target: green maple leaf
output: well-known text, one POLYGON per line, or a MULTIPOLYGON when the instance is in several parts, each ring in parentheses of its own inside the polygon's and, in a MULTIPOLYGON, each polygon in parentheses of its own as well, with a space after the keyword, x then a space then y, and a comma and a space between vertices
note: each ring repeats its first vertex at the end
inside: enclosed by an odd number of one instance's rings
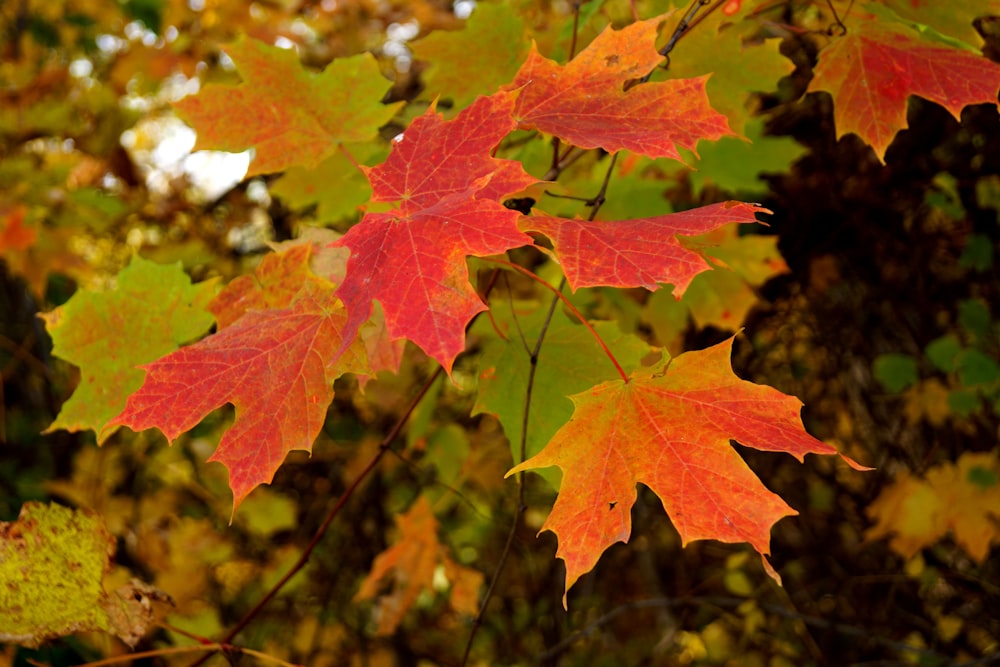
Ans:
POLYGON ((732 192, 766 192, 768 186, 760 177, 764 172, 786 172, 791 164, 807 152, 806 148, 791 138, 764 135, 764 122, 757 117, 746 122, 744 132, 749 142, 730 137, 723 137, 718 142, 706 144, 700 151, 700 159, 690 161, 695 170, 691 172, 690 178, 696 192, 701 192, 706 184, 710 183, 732 192))
POLYGON ((747 104, 749 96, 753 91, 769 92, 776 89, 780 79, 794 71, 794 64, 779 52, 779 39, 769 39, 756 43, 748 40, 760 29, 760 22, 750 19, 736 21, 720 12, 715 12, 686 35, 676 51, 671 53, 669 65, 663 76, 670 79, 682 79, 711 74, 705 87, 713 108, 725 115, 734 131, 741 134, 752 112, 747 104))
MULTIPOLYGON (((615 368, 601 352, 591 333, 556 308, 537 363, 527 437, 526 456, 532 456, 538 453, 573 413, 573 405, 568 397, 601 382, 619 377, 615 368)), ((494 318, 508 340, 492 337, 485 345, 480 364, 480 381, 474 412, 496 414, 510 440, 514 460, 520 460, 520 433, 524 412, 525 391, 530 371, 530 359, 521 338, 522 332, 528 345, 533 347, 547 315, 548 307, 538 307, 526 314, 522 303, 518 308, 517 323, 509 308, 493 308, 494 318)), ((636 336, 622 333, 614 322, 596 322, 594 327, 626 371, 634 370, 652 349, 636 336)))
POLYGON ((412 47, 416 59, 429 61, 430 65, 423 76, 428 91, 451 99, 457 108, 468 106, 476 96, 490 94, 513 79, 529 48, 523 22, 508 3, 491 4, 481 3, 476 8, 461 31, 438 31, 414 43, 412 47))
POLYGON ((105 292, 78 291, 66 304, 42 316, 53 342, 53 354, 81 367, 81 382, 46 432, 62 429, 73 431, 92 429, 97 433, 98 443, 103 443, 118 427, 108 427, 106 423, 123 410, 127 397, 142 385, 145 374, 138 366, 155 360, 177 349, 180 344, 199 337, 211 327, 214 321, 206 306, 216 292, 215 280, 193 285, 179 264, 165 267, 135 256, 129 266, 118 274, 116 288, 105 292))
MULTIPOLYGON (((292 207, 301 208, 316 204, 315 218, 318 223, 336 222, 350 218, 371 198, 372 191, 367 179, 346 154, 338 151, 325 159, 316 167, 292 166, 269 188, 272 194, 283 199, 292 207)), ((346 147, 351 156, 361 164, 371 166, 384 160, 388 153, 388 147, 373 142, 346 147)))

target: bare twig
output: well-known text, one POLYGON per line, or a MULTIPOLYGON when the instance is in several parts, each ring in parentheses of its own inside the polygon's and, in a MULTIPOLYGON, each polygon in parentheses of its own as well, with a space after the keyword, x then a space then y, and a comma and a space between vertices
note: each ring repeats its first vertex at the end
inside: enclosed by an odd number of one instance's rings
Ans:
MULTIPOLYGON (((410 415, 439 376, 443 370, 440 366, 424 384, 391 429, 379 444, 378 451, 336 502, 298 559, 289 570, 239 622, 227 632, 221 643, 228 644, 277 594, 286 583, 307 564, 311 554, 323 537, 331 524, 360 485, 375 468, 401 431, 410 415)), ((191 664, 191 667, 200 667, 210 656, 205 656, 191 664)))

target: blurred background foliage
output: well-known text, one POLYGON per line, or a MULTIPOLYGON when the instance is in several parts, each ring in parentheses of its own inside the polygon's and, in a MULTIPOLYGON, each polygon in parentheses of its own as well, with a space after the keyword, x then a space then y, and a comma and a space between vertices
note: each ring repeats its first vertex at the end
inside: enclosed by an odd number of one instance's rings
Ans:
MULTIPOLYGON (((759 202, 776 212, 768 226, 720 259, 733 268, 679 303, 666 293, 621 295, 617 290, 579 290, 576 305, 676 352, 714 344, 742 326, 734 362, 740 375, 802 398, 807 429, 877 470, 863 475, 833 463, 739 450, 767 484, 801 513, 773 530, 773 551, 784 589, 765 577, 748 547, 698 541, 684 549, 654 496, 640 492, 632 543, 611 549, 571 593, 569 612, 562 609, 562 572, 551 533, 535 538, 554 494, 541 477, 528 476, 528 510, 471 656, 474 664, 701 665, 993 664, 1000 654, 1000 447, 1000 300, 995 253, 1000 232, 1000 120, 994 107, 968 107, 959 122, 935 105, 911 97, 907 123, 882 162, 853 135, 836 141, 829 95, 804 94, 819 41, 811 30, 831 23, 822 3, 772 3, 781 21, 804 31, 773 29, 763 49, 743 56, 774 76, 721 101, 746 114, 744 133, 755 142, 701 143, 697 172, 676 163, 624 157, 612 180, 604 217, 644 216, 735 198, 759 202)), ((437 96, 445 113, 508 80, 531 36, 550 56, 566 58, 574 28, 573 3, 522 0, 500 4, 422 0, 7 0, 0 5, 0 386, 0 520, 13 520, 26 500, 50 500, 98 511, 119 544, 107 589, 135 574, 172 595, 175 605, 139 649, 179 645, 218 635, 243 615, 296 558, 332 502, 353 480, 432 366, 412 349, 399 376, 378 378, 363 395, 344 380, 312 457, 293 453, 271 486, 254 491, 229 526, 230 497, 222 467, 204 463, 232 415, 221 410, 170 448, 159 435, 119 433, 98 449, 91 433, 44 432, 77 382, 77 369, 54 357, 38 314, 63 303, 78 289, 106 289, 134 253, 161 263, 181 262, 193 279, 231 278, 252 270, 271 241, 287 240, 311 224, 346 230, 367 197, 364 179, 344 164, 242 181, 249 156, 190 152, 195 139, 169 105, 211 81, 238 80, 221 47, 243 34, 297 51, 305 65, 319 69, 335 58, 370 50, 394 85, 386 100, 410 103, 382 137, 390 138, 437 96), (472 49, 453 37, 467 31, 472 49)), ((238 638, 240 644, 306 665, 459 665, 469 627, 468 601, 456 598, 459 569, 490 579, 516 508, 508 442, 493 417, 472 414, 475 388, 438 381, 411 421, 404 442, 352 500, 303 571, 238 638), (425 500, 434 508, 418 525, 437 536, 444 557, 394 628, 384 625, 391 586, 358 594, 374 560, 412 526, 394 523, 425 500)), ((104 635, 78 635, 32 650, 0 647, 0 665, 68 665, 128 651, 104 635)), ((580 5, 579 45, 608 25, 629 21, 630 3, 596 0, 580 5)), ((607 159, 590 154, 549 189, 562 194, 591 194, 602 180, 607 159)), ((677 76, 711 61, 695 30, 671 58, 677 76)), ((543 173, 550 148, 514 135, 504 150, 543 173)), ((996 57, 999 17, 973 23, 986 54, 996 57)), ((387 153, 387 141, 352 150, 358 160, 374 165, 387 153)), ((550 213, 579 214, 577 201, 545 199, 550 213)), ((653 16, 671 3, 637 1, 640 16, 653 16)), ((141 664, 189 664, 190 658, 161 658, 141 664)))

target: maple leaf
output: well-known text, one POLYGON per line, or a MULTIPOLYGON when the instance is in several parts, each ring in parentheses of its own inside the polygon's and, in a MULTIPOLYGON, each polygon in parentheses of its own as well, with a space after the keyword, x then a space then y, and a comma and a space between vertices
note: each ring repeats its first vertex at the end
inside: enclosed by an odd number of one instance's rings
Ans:
POLYGON ((273 47, 252 39, 242 38, 226 48, 244 82, 237 86, 209 85, 198 94, 176 102, 175 107, 198 134, 195 150, 210 149, 237 152, 253 147, 256 151, 246 176, 279 171, 295 165, 314 167, 337 150, 337 143, 372 140, 380 127, 391 119, 402 103, 383 105, 379 101, 392 84, 382 77, 374 57, 367 53, 334 61, 319 75, 303 69, 294 51, 273 47))
POLYGON ((270 301, 238 281, 232 292, 222 291, 216 310, 227 325, 217 333, 143 367, 147 374, 143 386, 129 397, 125 410, 111 422, 139 430, 158 427, 171 442, 193 427, 210 412, 229 402, 236 406, 236 418, 209 461, 219 461, 228 468, 235 509, 256 485, 270 482, 290 449, 309 450, 325 419, 327 409, 333 398, 332 382, 344 372, 369 373, 363 341, 341 346, 341 334, 348 315, 334 293, 335 285, 306 271, 312 245, 294 246, 263 267, 265 293, 273 275, 278 294, 288 294, 282 274, 298 275, 300 288, 287 306, 250 309, 270 301), (234 320, 229 316, 242 310, 242 315, 234 320))
POLYGON ((364 203, 368 202, 371 195, 371 188, 363 173, 357 167, 358 163, 375 164, 384 160, 390 150, 384 142, 380 140, 363 143, 354 143, 344 146, 345 151, 339 151, 326 158, 314 168, 297 166, 288 168, 269 188, 270 192, 283 200, 291 207, 303 208, 315 205, 314 215, 317 223, 339 221, 353 217, 364 203))
MULTIPOLYGON (((310 245, 309 267, 314 274, 325 278, 336 284, 343 283, 350 250, 333 245, 342 235, 332 230, 320 228, 304 228, 296 239, 273 245, 275 250, 282 251, 301 245, 310 245)), ((366 323, 362 325, 360 332, 368 357, 368 367, 373 375, 384 370, 397 373, 402 361, 404 342, 400 340, 393 340, 388 334, 383 313, 377 308, 366 323)), ((291 298, 305 277, 299 272, 290 272, 278 266, 268 271, 263 262, 253 277, 247 276, 232 282, 229 287, 239 291, 261 289, 270 294, 266 299, 281 302, 274 296, 281 291, 291 298), (271 283, 265 289, 264 280, 269 278, 271 283), (284 286, 282 291, 273 289, 279 284, 284 286), (248 281, 243 285, 236 285, 239 280, 248 281)), ((360 384, 363 389, 370 375, 357 375, 360 384)), ((213 306, 220 303, 227 294, 223 293, 213 302, 213 306)))
POLYGON ((997 451, 981 453, 965 452, 955 463, 947 462, 931 468, 922 480, 904 472, 880 493, 879 497, 866 509, 866 514, 877 522, 865 533, 868 540, 891 536, 890 547, 905 558, 910 558, 920 550, 937 542, 951 531, 956 542, 979 564, 987 558, 991 545, 1000 543, 1000 461, 997 451))
POLYGON ((741 129, 747 140, 731 137, 725 137, 702 148, 700 159, 692 165, 693 169, 688 171, 687 176, 695 193, 701 194, 708 183, 731 192, 738 192, 744 197, 748 193, 767 192, 767 185, 762 177, 764 173, 779 173, 789 171, 793 162, 808 153, 808 149, 790 137, 769 135, 765 133, 765 121, 758 117, 746 121, 741 129))
MULTIPOLYGON (((574 408, 568 396, 592 387, 594 383, 619 377, 615 368, 604 355, 596 353, 599 349, 591 333, 558 309, 549 317, 549 308, 536 306, 531 312, 513 312, 494 306, 491 315, 496 324, 506 335, 506 340, 493 336, 486 339, 480 359, 478 393, 473 413, 487 412, 497 416, 508 436, 515 459, 521 458, 519 433, 524 419, 525 391, 534 364, 532 401, 526 443, 526 456, 536 455, 571 416, 574 408), (543 327, 547 327, 542 354, 533 363, 526 351, 521 336, 532 346, 541 333, 543 327)), ((622 333, 615 322, 594 322, 593 326, 626 371, 638 368, 641 359, 651 351, 649 346, 636 336, 622 333)))
POLYGON ((837 39, 820 53, 810 91, 824 90, 831 93, 835 101, 834 116, 838 138, 852 131, 872 146, 879 159, 884 161, 885 153, 895 134, 906 126, 906 101, 908 96, 917 95, 943 106, 958 120, 963 107, 973 104, 997 103, 997 93, 1000 88, 1000 65, 966 51, 925 42, 912 31, 900 25, 867 20, 851 26, 848 34, 837 39))
POLYGON ((392 590, 378 601, 378 635, 388 635, 393 633, 423 590, 433 590, 435 571, 440 564, 451 583, 451 605, 456 611, 470 615, 476 613, 478 592, 483 582, 483 574, 454 562, 448 555, 447 549, 437 540, 438 525, 428 500, 421 495, 408 511, 395 519, 401 535, 396 543, 377 556, 368 575, 363 581, 354 598, 355 602, 375 598, 383 581, 390 577, 394 580, 392 590))
MULTIPOLYGON (((806 453, 837 454, 834 448, 810 436, 803 428, 799 415, 801 402, 774 389, 741 380, 730 371, 732 338, 705 350, 685 353, 656 367, 633 372, 626 383, 621 380, 608 381, 571 397, 575 406, 573 416, 541 453, 512 468, 507 475, 534 468, 559 466, 564 475, 555 505, 541 529, 555 532, 559 541, 557 556, 566 561, 566 590, 595 565, 602 552, 616 542, 627 542, 631 532, 631 509, 637 497, 636 483, 641 482, 659 496, 685 545, 692 540, 713 539, 728 542, 749 542, 764 558, 769 552, 770 529, 780 518, 797 514, 780 497, 767 490, 730 444, 730 438, 760 450, 788 452, 801 461, 806 453)), ((846 457, 851 466, 862 468, 846 457)))
POLYGON ((656 18, 634 23, 618 31, 607 28, 565 67, 541 56, 534 45, 508 90, 523 88, 514 111, 521 129, 537 129, 581 148, 602 148, 610 152, 628 150, 651 157, 668 157, 681 160, 676 145, 693 150, 700 139, 717 139, 731 133, 726 117, 711 108, 705 89, 707 76, 690 79, 648 83, 625 90, 624 85, 649 73, 664 60, 655 47, 658 26, 664 19, 656 18))
MULTIPOLYGON (((724 114, 735 131, 745 134, 745 126, 759 104, 748 103, 754 91, 766 92, 776 89, 781 78, 790 74, 796 69, 794 63, 779 52, 780 39, 761 39, 761 35, 772 36, 760 19, 742 16, 750 13, 749 8, 736 8, 737 12, 728 13, 720 11, 710 13, 684 33, 683 46, 670 53, 669 67, 656 71, 654 78, 666 76, 672 79, 682 79, 711 74, 706 91, 714 109, 724 114)), ((673 4, 686 8, 690 3, 684 0, 673 4)), ((745 146, 747 142, 730 140, 745 146)))
POLYGON ((382 304, 390 337, 411 339, 450 373, 454 358, 464 350, 464 327, 474 315, 486 309, 469 283, 465 257, 494 255, 532 242, 516 225, 520 214, 503 206, 500 199, 537 181, 517 162, 489 157, 489 152, 515 126, 510 114, 516 93, 502 93, 482 98, 447 122, 432 109, 415 120, 395 143, 387 162, 365 170, 374 191, 373 201, 398 201, 398 207, 386 213, 369 213, 335 244, 352 250, 346 276, 337 293, 347 307, 349 316, 344 339, 348 339, 371 314, 373 299, 382 304))
POLYGON ((740 236, 736 225, 727 225, 691 241, 692 245, 697 244, 716 266, 714 270, 696 275, 679 302, 670 295, 655 293, 647 302, 645 310, 658 337, 668 348, 683 333, 690 315, 698 327, 712 326, 733 330, 739 327, 758 298, 753 288, 761 285, 775 275, 787 271, 787 267, 777 249, 777 237, 752 234, 740 236))
POLYGON ((213 321, 207 304, 217 290, 215 281, 206 281, 193 286, 179 264, 168 266, 159 265, 137 256, 118 274, 115 289, 105 292, 78 291, 63 305, 41 316, 52 339, 54 354, 80 367, 82 379, 73 394, 63 405, 58 416, 45 432, 61 429, 72 431, 94 429, 100 445, 117 429, 109 423, 125 406, 125 398, 141 386, 144 373, 136 367, 157 359, 207 332, 213 321))
POLYGON ((430 63, 421 76, 428 92, 441 94, 451 99, 457 108, 466 107, 477 95, 491 93, 510 81, 516 73, 528 50, 524 23, 509 3, 482 3, 477 5, 461 31, 436 31, 413 43, 412 48, 415 58, 430 63), (476 76, 469 76, 469 72, 475 72, 476 76))
POLYGON ((673 284, 675 297, 682 295, 694 276, 713 267, 698 252, 684 247, 677 237, 700 235, 733 222, 756 222, 755 213, 771 213, 758 205, 737 202, 725 202, 677 213, 641 219, 617 221, 583 221, 537 215, 524 217, 521 222, 522 229, 543 233, 553 241, 553 252, 559 260, 571 289, 596 286, 641 287, 654 291, 663 283, 673 284))
POLYGON ((115 634, 133 648, 154 622, 147 597, 157 598, 162 593, 138 581, 109 595, 103 588, 102 580, 109 568, 116 541, 95 512, 30 502, 23 505, 16 522, 0 524, 0 640, 34 648, 49 640, 74 633, 99 630, 115 634))
MULTIPOLYGON (((969 45, 977 54, 981 47, 983 39, 973 25, 974 19, 983 16, 1000 15, 1000 0, 982 0, 966 3, 940 3, 933 0, 876 0, 888 8, 903 20, 912 21, 915 27, 924 31, 928 28, 969 45)), ((873 5, 866 5, 865 9, 871 10, 873 5)))

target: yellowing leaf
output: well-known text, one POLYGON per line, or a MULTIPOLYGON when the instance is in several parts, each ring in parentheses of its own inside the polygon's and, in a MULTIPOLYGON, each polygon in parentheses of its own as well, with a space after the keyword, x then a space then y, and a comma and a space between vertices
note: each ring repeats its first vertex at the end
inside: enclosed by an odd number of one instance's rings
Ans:
POLYGON ((985 453, 965 453, 954 463, 944 463, 929 469, 923 481, 905 473, 883 491, 866 513, 877 523, 865 533, 870 540, 890 536, 890 548, 908 559, 925 547, 936 543, 950 531, 959 545, 977 561, 984 562, 991 546, 1000 542, 1000 462, 997 451, 985 453))
POLYGON ((0 641, 35 647, 48 640, 78 632, 99 630, 115 634, 134 647, 152 622, 148 601, 143 598, 154 590, 142 584, 109 595, 103 590, 102 581, 115 547, 115 541, 98 516, 90 512, 37 503, 25 503, 16 522, 0 524, 0 641))

